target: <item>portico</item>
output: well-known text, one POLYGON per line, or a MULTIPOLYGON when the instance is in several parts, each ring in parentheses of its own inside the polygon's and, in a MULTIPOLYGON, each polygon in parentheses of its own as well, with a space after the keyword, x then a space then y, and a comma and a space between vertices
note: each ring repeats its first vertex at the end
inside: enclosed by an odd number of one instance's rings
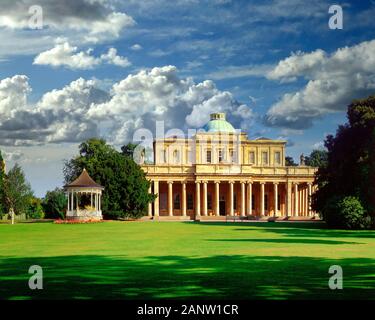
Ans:
POLYGON ((152 181, 151 191, 160 188, 159 195, 163 202, 157 207, 156 201, 149 209, 149 217, 155 216, 184 217, 194 219, 197 217, 218 217, 226 215, 231 216, 251 216, 255 218, 266 217, 314 217, 311 207, 312 183, 293 183, 294 187, 289 197, 293 200, 288 206, 288 183, 284 182, 236 180, 220 181, 210 180, 199 180, 197 181, 152 181), (289 206, 292 211, 287 211, 289 206), (169 200, 164 201, 165 198, 169 200))

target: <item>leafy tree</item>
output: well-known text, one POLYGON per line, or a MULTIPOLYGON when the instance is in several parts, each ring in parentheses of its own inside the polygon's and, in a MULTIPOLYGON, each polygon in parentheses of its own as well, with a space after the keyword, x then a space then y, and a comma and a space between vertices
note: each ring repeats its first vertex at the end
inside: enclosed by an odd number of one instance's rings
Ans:
POLYGON ((27 209, 27 218, 34 219, 43 219, 44 217, 44 213, 40 198, 32 197, 30 199, 30 202, 27 209))
POLYGON ((146 215, 149 202, 154 201, 154 196, 148 193, 150 183, 146 178, 144 171, 136 164, 132 158, 117 151, 111 146, 106 144, 105 140, 92 138, 82 143, 79 147, 79 155, 65 163, 64 170, 65 181, 68 183, 77 178, 84 168, 88 171, 89 175, 98 183, 105 187, 102 200, 102 209, 104 214, 112 212, 122 212, 124 216, 136 218, 146 215))
POLYGON ((129 156, 127 157, 133 158, 134 150, 136 149, 137 145, 138 144, 129 143, 121 147, 121 151, 124 156, 129 156))
POLYGON ((328 158, 328 154, 326 150, 313 150, 310 155, 305 158, 305 164, 309 166, 316 167, 325 167, 327 164, 328 158))
POLYGON ((13 168, 9 171, 4 180, 4 193, 6 209, 12 214, 12 223, 14 223, 14 214, 18 215, 23 213, 27 213, 28 208, 30 204, 30 201, 33 195, 30 184, 26 180, 24 173, 21 167, 16 163, 13 168))
POLYGON ((313 197, 313 209, 319 212, 323 213, 326 206, 330 201, 333 195, 343 198, 343 197, 352 196, 357 198, 365 210, 366 214, 374 217, 375 213, 375 107, 375 95, 366 99, 353 101, 348 107, 347 116, 349 122, 339 127, 335 136, 331 135, 327 136, 325 142, 325 146, 327 150, 327 162, 326 166, 320 167, 316 176, 316 183, 319 189, 313 197))
POLYGON ((293 157, 287 156, 285 158, 285 162, 286 166, 297 166, 297 165, 294 161, 293 157))
POLYGON ((5 170, 5 163, 0 150, 0 218, 5 212, 5 201, 4 188, 5 170))
POLYGON ((43 209, 45 213, 45 218, 56 219, 60 218, 64 220, 66 210, 67 208, 67 198, 65 194, 64 190, 57 188, 56 189, 52 191, 48 191, 43 199, 42 204, 43 209))

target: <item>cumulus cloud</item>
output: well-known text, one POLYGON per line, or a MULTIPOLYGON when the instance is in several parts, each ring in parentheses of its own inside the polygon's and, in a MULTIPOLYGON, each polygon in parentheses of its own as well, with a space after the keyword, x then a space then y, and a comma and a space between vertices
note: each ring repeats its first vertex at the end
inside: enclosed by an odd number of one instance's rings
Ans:
POLYGON ((130 75, 126 78, 113 86, 111 93, 112 97, 109 101, 93 106, 88 113, 91 118, 103 121, 109 117, 116 128, 111 139, 117 143, 131 138, 130 134, 138 127, 153 128, 155 120, 164 120, 167 128, 177 128, 181 129, 202 127, 209 119, 209 113, 221 111, 232 114, 233 120, 237 122, 249 117, 249 113, 244 111, 250 108, 239 103, 230 92, 220 91, 212 81, 207 80, 197 84, 190 78, 182 79, 178 76, 178 69, 172 65, 148 70, 143 70, 134 75, 130 75), (241 106, 241 111, 236 112, 241 106))
POLYGON ((142 70, 135 74, 130 75, 113 85, 109 92, 103 91, 95 80, 86 80, 81 78, 58 90, 53 90, 44 94, 39 101, 32 105, 27 104, 27 94, 30 90, 27 77, 17 76, 0 81, 0 105, 4 102, 4 107, 0 109, 0 145, 26 145, 68 142, 78 142, 93 136, 102 136, 112 143, 121 144, 132 139, 134 130, 141 128, 154 129, 155 120, 164 120, 166 130, 173 128, 184 129, 202 127, 209 119, 209 113, 221 111, 227 112, 230 120, 239 128, 247 129, 253 118, 252 110, 246 105, 238 102, 230 92, 219 90, 213 82, 207 80, 197 84, 190 78, 180 78, 176 66, 167 66, 148 70, 142 70), (3 86, 5 91, 14 92, 14 101, 19 102, 19 107, 13 106, 12 101, 1 101, 3 86))
POLYGON ((92 136, 97 136, 99 132, 96 123, 86 117, 86 113, 93 102, 101 102, 108 98, 108 94, 96 87, 94 80, 85 80, 81 78, 71 83, 62 89, 49 91, 34 105, 27 104, 27 93, 30 91, 27 77, 18 75, 11 78, 4 79, 0 83, 9 83, 9 85, 4 87, 0 85, 0 97, 7 92, 15 92, 11 101, 4 104, 7 107, 0 110, 0 145, 14 145, 18 146, 31 145, 39 145, 48 142, 78 142, 83 140, 92 136), (24 88, 24 91, 18 90, 19 87, 24 88))
POLYGON ((32 90, 28 83, 28 78, 24 75, 17 75, 11 78, 7 78, 0 81, 0 112, 1 118, 7 118, 14 114, 18 110, 23 110, 26 106, 27 94, 32 90))
POLYGON ((95 57, 91 55, 93 49, 89 49, 86 51, 78 51, 78 48, 69 44, 69 42, 59 40, 56 44, 54 48, 41 53, 35 57, 33 64, 40 65, 49 65, 55 67, 63 66, 74 70, 79 69, 91 69, 103 63, 111 64, 122 67, 126 67, 130 65, 130 63, 127 58, 123 57, 117 55, 117 50, 114 48, 110 48, 106 54, 103 54, 99 57, 95 57))
POLYGON ((320 49, 310 53, 303 53, 299 52, 279 62, 277 66, 267 74, 268 79, 284 81, 294 81, 300 78, 306 79, 307 83, 300 91, 284 94, 281 99, 272 106, 266 114, 266 123, 270 125, 298 129, 304 129, 310 127, 316 119, 333 112, 344 111, 351 100, 375 93, 375 40, 363 42, 354 46, 341 48, 332 54, 328 54, 320 49))

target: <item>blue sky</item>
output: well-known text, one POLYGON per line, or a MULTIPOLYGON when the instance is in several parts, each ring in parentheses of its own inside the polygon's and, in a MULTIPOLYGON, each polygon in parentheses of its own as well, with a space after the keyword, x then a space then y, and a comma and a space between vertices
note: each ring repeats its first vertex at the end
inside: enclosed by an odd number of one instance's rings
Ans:
POLYGON ((320 0, 311 1, 293 0, 248 1, 222 0, 168 0, 124 1, 52 0, 38 1, 43 10, 43 29, 37 30, 30 28, 28 10, 34 1, 5 1, 0 12, 0 148, 6 156, 8 168, 16 162, 21 164, 37 196, 43 196, 46 191, 63 184, 62 168, 64 160, 77 153, 77 146, 83 139, 93 136, 102 136, 117 147, 132 139, 133 132, 140 128, 150 128, 155 120, 165 120, 166 128, 200 128, 207 120, 211 111, 225 111, 234 126, 248 132, 251 139, 260 136, 286 139, 288 143, 287 153, 296 158, 302 153, 307 154, 314 148, 321 146, 326 134, 335 132, 337 126, 345 121, 345 109, 352 99, 375 93, 375 5, 372 1, 351 1, 335 2, 320 0), (331 30, 328 26, 329 14, 328 9, 334 3, 343 7, 344 25, 343 30, 331 30))

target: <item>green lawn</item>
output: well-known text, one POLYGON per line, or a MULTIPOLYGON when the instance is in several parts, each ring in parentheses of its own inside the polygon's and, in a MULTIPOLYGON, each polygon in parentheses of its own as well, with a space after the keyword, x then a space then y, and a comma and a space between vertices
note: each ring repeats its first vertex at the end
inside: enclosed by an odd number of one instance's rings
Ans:
POLYGON ((57 225, 50 223, 30 223, 11 225, 0 224, 0 299, 54 299, 58 298, 91 299, 182 298, 284 299, 310 299, 375 298, 375 231, 349 231, 327 230, 322 225, 295 223, 235 223, 145 222, 107 222, 99 224, 75 225, 57 225), (344 271, 344 290, 331 291, 328 287, 328 267, 335 264, 342 266, 344 271), (28 270, 31 265, 40 265, 44 272, 44 290, 28 290, 28 270))

